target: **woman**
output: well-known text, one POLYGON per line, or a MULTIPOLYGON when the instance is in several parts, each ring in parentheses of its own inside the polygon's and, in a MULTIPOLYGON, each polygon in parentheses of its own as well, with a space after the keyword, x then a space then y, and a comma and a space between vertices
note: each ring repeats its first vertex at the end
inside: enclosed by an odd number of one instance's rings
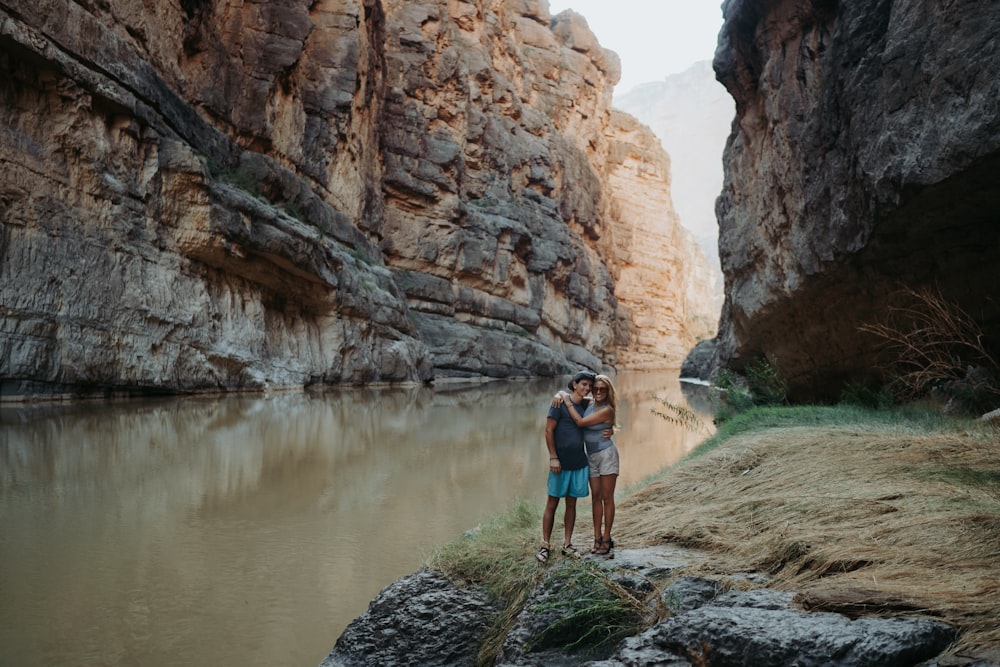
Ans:
POLYGON ((574 422, 582 428, 588 458, 595 538, 592 553, 613 558, 612 550, 614 545, 611 535, 615 514, 614 494, 620 467, 618 449, 607 431, 615 426, 616 400, 615 388, 607 375, 596 375, 591 390, 594 399, 585 409, 581 416, 571 400, 564 401, 574 422))

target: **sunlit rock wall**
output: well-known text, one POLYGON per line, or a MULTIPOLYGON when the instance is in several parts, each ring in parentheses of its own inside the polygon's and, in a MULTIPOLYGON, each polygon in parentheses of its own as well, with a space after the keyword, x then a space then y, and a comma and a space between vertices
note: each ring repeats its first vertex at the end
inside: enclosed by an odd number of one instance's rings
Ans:
MULTIPOLYGON (((426 2, 359 0, 146 3, 0 0, 0 310, 0 396, 249 389, 338 382, 423 381, 442 376, 552 375, 583 365, 608 369, 637 344, 635 305, 615 292, 620 267, 615 235, 637 222, 609 217, 609 95, 618 75, 617 57, 601 48, 581 17, 568 12, 553 20, 544 1, 426 2)), ((689 335, 666 330, 662 359, 673 357, 689 335)))
POLYGON ((386 100, 383 127, 386 209, 382 247, 406 294, 418 328, 431 349, 439 374, 550 374, 567 371, 571 364, 599 368, 615 365, 615 350, 629 341, 616 329, 618 305, 601 240, 604 202, 599 163, 605 152, 604 131, 612 88, 619 75, 617 56, 601 48, 579 17, 568 13, 552 26, 545 2, 453 2, 387 1, 386 100))
POLYGON ((615 107, 635 117, 651 128, 660 139, 674 166, 671 173, 671 195, 682 225, 693 233, 709 259, 716 267, 719 310, 722 303, 722 275, 718 265, 718 225, 715 213, 715 202, 721 191, 723 180, 722 155, 735 113, 735 106, 731 95, 716 79, 711 61, 697 61, 684 71, 666 76, 662 80, 644 83, 614 97, 613 103, 615 107))
POLYGON ((790 380, 798 397, 836 396, 845 381, 863 379, 875 372, 874 341, 857 330, 884 314, 888 298, 899 287, 935 286, 979 321, 996 351, 1000 309, 994 286, 1000 283, 1000 83, 1000 4, 985 2, 888 1, 728 0, 724 5, 725 23, 713 66, 737 103, 737 119, 726 149, 724 193, 718 204, 721 262, 727 285, 717 362, 737 367, 766 354, 790 380))
POLYGON ((620 366, 626 368, 676 367, 676 360, 685 356, 695 342, 715 336, 719 304, 712 282, 713 268, 692 233, 681 226, 671 200, 671 190, 658 185, 670 182, 670 159, 651 130, 628 114, 613 111, 608 132, 609 142, 608 181, 611 198, 610 219, 615 241, 616 293, 623 304, 628 304, 632 343, 618 355, 620 366))
POLYGON ((708 319, 713 332, 717 315, 687 292, 686 280, 698 284, 710 276, 702 267, 703 257, 683 236, 671 204, 666 154, 645 163, 653 140, 647 130, 625 134, 610 110, 611 90, 619 75, 617 56, 600 47, 583 18, 570 11, 551 18, 545 2, 409 2, 387 2, 386 99, 384 134, 386 217, 383 243, 387 264, 396 270, 439 373, 551 373, 570 363, 593 367, 677 367, 708 319), (629 140, 636 144, 629 163, 629 140))

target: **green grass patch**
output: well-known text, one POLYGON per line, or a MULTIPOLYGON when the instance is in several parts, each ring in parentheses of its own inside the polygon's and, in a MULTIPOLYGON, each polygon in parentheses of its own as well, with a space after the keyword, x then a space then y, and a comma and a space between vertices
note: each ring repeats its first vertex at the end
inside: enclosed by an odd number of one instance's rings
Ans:
POLYGON ((349 255, 359 262, 370 266, 373 264, 372 260, 368 253, 364 249, 358 248, 348 248, 347 251, 349 255))
POLYGON ((461 585, 477 585, 501 605, 502 610, 482 646, 477 665, 491 665, 531 592, 544 582, 549 597, 533 611, 551 618, 551 623, 528 642, 529 651, 558 648, 593 656, 600 655, 622 638, 638 631, 642 622, 639 604, 625 589, 615 584, 593 563, 560 557, 556 548, 548 564, 541 564, 533 556, 538 545, 541 511, 538 504, 522 501, 474 532, 436 550, 429 559, 428 566, 441 572, 461 585))
POLYGON ((553 621, 528 641, 528 648, 532 651, 554 648, 581 653, 592 659, 606 658, 608 653, 621 639, 637 633, 642 626, 641 604, 624 589, 610 581, 602 570, 593 563, 581 560, 568 562, 553 573, 544 586, 551 598, 534 609, 536 613, 554 615, 553 621))
POLYGON ((253 197, 258 198, 262 196, 262 186, 260 177, 246 168, 238 167, 233 167, 220 171, 217 175, 218 178, 244 191, 253 197))
POLYGON ((473 199, 469 201, 469 205, 475 206, 479 208, 493 208, 499 205, 500 202, 494 198, 484 198, 480 199, 473 199))
POLYGON ((536 504, 521 500, 504 514, 493 519, 479 528, 475 534, 461 538, 438 549, 431 556, 428 565, 445 573, 448 577, 483 587, 490 596, 497 600, 506 600, 516 598, 539 583, 544 572, 533 557, 533 546, 539 539, 541 510, 536 504))
POLYGON ((689 458, 699 456, 709 452, 728 440, 740 434, 774 428, 803 427, 834 427, 853 425, 890 430, 905 430, 919 433, 932 432, 952 432, 960 429, 962 423, 967 420, 946 415, 930 407, 919 405, 908 405, 881 410, 869 409, 855 405, 842 404, 833 406, 757 406, 742 412, 720 425, 716 433, 697 448, 689 458))
POLYGON ((528 595, 544 578, 549 569, 532 557, 539 538, 541 507, 526 501, 519 501, 504 514, 496 517, 471 534, 437 549, 428 560, 427 566, 440 571, 452 580, 481 587, 503 608, 480 648, 477 665, 492 665, 503 641, 521 610, 528 595))

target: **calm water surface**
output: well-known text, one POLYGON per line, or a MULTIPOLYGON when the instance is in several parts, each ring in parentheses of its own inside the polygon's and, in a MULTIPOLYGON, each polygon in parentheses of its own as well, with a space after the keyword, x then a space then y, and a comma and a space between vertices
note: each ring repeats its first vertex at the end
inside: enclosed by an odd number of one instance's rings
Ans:
MULTIPOLYGON (((418 568, 436 546, 450 541, 521 498, 542 501, 548 460, 542 436, 548 399, 564 383, 547 379, 399 389, 347 389, 248 397, 202 397, 120 403, 0 408, 0 665, 15 667, 50 665, 166 665, 316 666, 328 652, 341 632, 385 585, 418 568)), ((652 414, 655 394, 685 404, 676 373, 624 373, 617 376, 622 472, 619 490, 678 460, 701 439, 652 414)), ((576 526, 581 540, 590 534, 589 513, 576 526)))

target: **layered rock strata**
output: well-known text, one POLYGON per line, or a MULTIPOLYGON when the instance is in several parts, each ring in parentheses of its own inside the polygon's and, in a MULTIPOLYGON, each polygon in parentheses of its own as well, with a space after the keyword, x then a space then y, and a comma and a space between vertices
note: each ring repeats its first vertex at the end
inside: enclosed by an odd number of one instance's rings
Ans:
POLYGON ((376 131, 367 103, 377 99, 378 4, 346 3, 309 12, 302 3, 248 4, 185 3, 142 7, 130 2, 87 4, 53 1, 0 4, 2 147, 0 189, 0 377, 4 396, 255 388, 329 382, 428 379, 433 375, 429 355, 409 317, 399 288, 382 263, 371 224, 380 220, 376 131))
POLYGON ((716 318, 699 291, 706 260, 680 229, 670 200, 668 158, 651 150, 654 139, 649 130, 610 111, 611 90, 619 75, 617 55, 600 47, 583 18, 570 11, 551 18, 545 2, 424 2, 387 2, 387 86, 384 141, 386 210, 382 248, 406 295, 422 338, 430 347, 438 375, 552 374, 572 363, 594 368, 621 367, 662 368, 676 366, 701 330, 688 324, 716 318))
POLYGON ((793 395, 802 398, 835 395, 846 381, 867 379, 877 366, 876 341, 860 332, 858 327, 878 320, 898 287, 933 287, 980 322, 994 351, 1000 346, 1000 304, 994 295, 1000 269, 1000 107, 1000 43, 996 39, 1000 13, 997 3, 782 0, 728 0, 724 5, 725 22, 714 63, 717 75, 736 100, 737 118, 725 152, 725 185, 718 205, 720 252, 727 289, 716 363, 739 368, 755 358, 766 355, 790 381, 793 395))
MULTIPOLYGON (((575 367, 612 368, 622 359, 646 366, 676 366, 691 341, 687 301, 668 305, 617 287, 617 278, 630 272, 669 284, 691 280, 692 269, 669 224, 647 234, 645 251, 672 260, 667 274, 654 260, 634 264, 615 237, 633 235, 646 221, 612 216, 610 94, 618 75, 617 57, 599 45, 581 17, 570 12, 552 18, 545 1, 349 0, 208 3, 193 0, 153 7, 117 0, 102 2, 0 0, 0 163, 0 396, 263 388, 337 382, 424 381, 443 376, 553 375, 575 367), (642 318, 651 307, 679 325, 649 333, 642 318)), ((667 182, 647 178, 641 196, 668 203, 667 182)))
POLYGON ((629 306, 631 343, 617 354, 619 365, 628 368, 646 368, 663 366, 685 356, 694 341, 712 338, 716 332, 719 305, 713 269, 693 234, 682 226, 673 206, 670 190, 657 185, 670 182, 670 159, 651 130, 628 114, 613 110, 609 130, 608 182, 611 195, 609 218, 614 232, 615 282, 617 298, 629 306))

